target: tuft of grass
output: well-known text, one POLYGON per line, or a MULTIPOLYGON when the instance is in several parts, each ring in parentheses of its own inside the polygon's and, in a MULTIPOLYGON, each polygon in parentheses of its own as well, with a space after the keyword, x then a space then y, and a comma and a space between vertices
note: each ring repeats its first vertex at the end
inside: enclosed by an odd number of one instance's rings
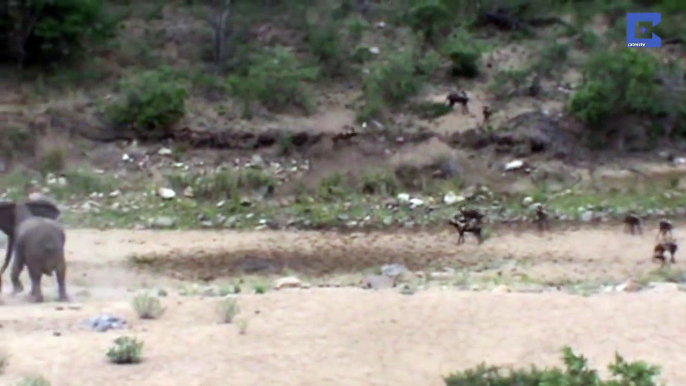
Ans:
POLYGON ((157 319, 163 315, 166 310, 166 308, 162 306, 161 302, 158 297, 151 295, 147 293, 143 293, 134 297, 133 302, 133 307, 140 319, 157 319))
POLYGON ((235 297, 225 297, 219 301, 218 308, 217 308, 221 324, 222 323, 232 323, 236 315, 240 312, 240 308, 235 297))
POLYGON ((258 294, 264 294, 267 292, 268 288, 267 284, 263 283, 255 283, 253 287, 255 293, 258 294))
POLYGON ((4 373, 6 369, 9 364, 9 354, 4 350, 0 350, 0 375, 4 374, 4 373))
POLYGON ((448 114, 452 111, 451 107, 445 103, 442 103, 430 101, 421 102, 415 103, 411 106, 411 111, 417 116, 422 119, 433 120, 448 114))
POLYGON ((229 199, 238 199, 242 191, 252 191, 273 189, 276 185, 276 179, 264 171, 255 169, 244 169, 240 170, 224 170, 209 174, 192 174, 186 173, 169 175, 167 178, 173 190, 181 191, 189 187, 192 189, 194 198, 200 201, 215 201, 229 199))
POLYGON ((238 331, 240 335, 244 335, 246 334, 249 323, 247 319, 238 319, 236 322, 237 328, 238 326, 238 331))
POLYGON ((106 356, 110 362, 116 364, 134 364, 142 362, 142 354, 143 342, 131 337, 125 336, 114 339, 114 345, 107 351, 106 356))
POLYGON ((31 376, 23 377, 20 381, 16 383, 16 386, 50 386, 51 384, 46 378, 40 375, 33 375, 31 376))

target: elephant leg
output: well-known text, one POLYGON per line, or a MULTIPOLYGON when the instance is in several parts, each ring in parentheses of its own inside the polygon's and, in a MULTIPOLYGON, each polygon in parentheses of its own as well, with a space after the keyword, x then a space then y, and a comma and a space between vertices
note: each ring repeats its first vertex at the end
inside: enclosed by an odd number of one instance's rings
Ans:
POLYGON ((59 298, 58 296, 59 301, 63 301, 65 302, 70 300, 67 294, 66 287, 65 279, 66 275, 66 264, 62 262, 56 271, 56 277, 58 288, 59 298))
POLYGON ((31 282, 31 297, 34 302, 39 303, 44 301, 41 288, 41 283, 42 273, 39 269, 33 268, 29 265, 29 274, 31 282))
POLYGON ((24 261, 23 256, 15 252, 15 257, 12 265, 11 274, 11 279, 13 286, 13 294, 21 293, 24 289, 23 285, 20 280, 19 277, 24 268, 24 261))

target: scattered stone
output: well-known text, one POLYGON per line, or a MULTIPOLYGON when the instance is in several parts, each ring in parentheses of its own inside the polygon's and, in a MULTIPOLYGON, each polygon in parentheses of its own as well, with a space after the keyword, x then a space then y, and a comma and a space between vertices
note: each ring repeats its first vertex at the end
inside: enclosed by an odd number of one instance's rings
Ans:
POLYGON ((640 291, 642 287, 641 284, 636 281, 632 279, 631 279, 615 287, 616 292, 635 292, 640 291))
POLYGON ((522 205, 526 207, 527 207, 531 206, 534 202, 533 198, 529 196, 526 196, 522 201, 522 205))
POLYGON ((420 199, 416 198, 413 198, 409 200, 409 207, 412 209, 419 207, 424 205, 424 201, 420 199))
POLYGON ((174 190, 168 188, 160 187, 157 190, 157 195, 164 199, 168 200, 173 198, 177 196, 174 190))
POLYGON ((192 188, 192 187, 189 186, 185 188, 183 192, 183 195, 188 198, 193 198, 194 196, 194 192, 192 188))
POLYGON ((444 272, 433 272, 429 273, 429 277, 430 279, 439 280, 448 280, 454 278, 454 273, 452 272, 442 271, 444 272))
POLYGON ((381 268, 382 275, 385 276, 392 278, 396 278, 401 275, 405 272, 407 271, 406 267, 401 264, 386 264, 388 265, 383 265, 381 268))
POLYGON ((370 47, 369 50, 369 52, 375 55, 378 55, 380 53, 380 49, 377 47, 370 47))
POLYGON ((361 287, 365 289, 371 289, 376 290, 392 288, 396 285, 393 279, 387 276, 379 275, 369 275, 363 279, 361 283, 361 287))
POLYGON ((301 281, 296 277, 290 276, 288 277, 284 277, 276 279, 273 283, 273 288, 277 290, 289 288, 301 288, 303 285, 301 281))
POLYGON ((151 221, 150 226, 153 228, 159 229, 170 228, 174 227, 176 224, 176 220, 173 218, 165 216, 161 216, 156 218, 151 221))
POLYGON ((520 169, 524 166, 524 162, 520 160, 514 160, 510 162, 509 162, 504 166, 504 170, 507 171, 512 171, 520 169))
POLYGON ((448 205, 452 205, 465 201, 465 197, 458 195, 451 191, 446 194, 443 199, 444 204, 448 205))
POLYGON ((405 193, 401 193, 396 196, 399 203, 405 203, 409 202, 411 197, 409 194, 405 193))
POLYGON ((594 212, 592 211, 584 211, 580 216, 580 220, 584 222, 590 222, 593 220, 594 216, 594 212))
POLYGON ((104 332, 113 329, 120 329, 124 328, 127 323, 125 319, 105 314, 92 319, 86 320, 85 319, 84 324, 99 332, 104 332))
POLYGON ((166 148, 162 147, 164 148, 159 149, 158 154, 161 155, 171 155, 172 153, 171 149, 166 148))

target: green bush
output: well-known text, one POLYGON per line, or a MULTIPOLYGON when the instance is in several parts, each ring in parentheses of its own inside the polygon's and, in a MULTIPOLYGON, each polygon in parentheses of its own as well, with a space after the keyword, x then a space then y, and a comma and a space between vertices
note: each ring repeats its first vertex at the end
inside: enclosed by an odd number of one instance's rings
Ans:
POLYGON ((441 48, 441 52, 445 57, 449 58, 452 64, 451 73, 452 77, 459 77, 474 78, 479 75, 479 63, 482 53, 481 48, 475 44, 469 35, 466 31, 458 30, 448 40, 444 42, 441 48))
POLYGON ((306 42, 310 52, 318 62, 323 75, 333 78, 349 76, 353 70, 353 63, 363 62, 365 58, 353 58, 359 54, 357 45, 361 42, 364 32, 370 29, 368 22, 360 17, 354 17, 341 21, 330 15, 326 17, 320 16, 318 20, 308 23, 307 27, 306 42))
POLYGON ((103 41, 112 36, 116 30, 116 22, 106 16, 104 0, 17 0, 6 2, 6 6, 0 8, 0 58, 11 60, 20 65, 27 64, 44 64, 67 58, 82 51, 86 44, 103 41))
POLYGON ((452 374, 444 378, 446 386, 566 386, 659 386, 655 379, 660 373, 659 367, 646 364, 642 361, 628 362, 617 353, 614 361, 607 367, 613 379, 609 380, 602 380, 599 376, 597 370, 590 369, 586 358, 581 355, 576 355, 568 346, 562 349, 562 357, 565 367, 561 369, 556 367, 548 368, 540 368, 532 367, 528 369, 505 370, 495 366, 487 366, 483 364, 474 368, 452 374))
POLYGON ((259 102, 267 109, 274 112, 281 112, 290 107, 300 108, 306 113, 311 113, 314 109, 310 91, 303 82, 316 80, 320 71, 317 67, 301 65, 294 53, 286 47, 278 46, 256 54, 246 74, 233 75, 227 80, 232 93, 244 101, 246 105, 246 114, 250 115, 252 102, 259 102))
POLYGON ((654 82, 660 68, 660 63, 655 57, 636 50, 621 50, 617 52, 602 51, 591 56, 585 64, 583 72, 585 82, 571 98, 568 105, 570 112, 585 123, 596 127, 602 125, 611 114, 635 114, 652 117, 667 113, 660 87, 654 82))
POLYGON ((126 336, 122 336, 114 339, 114 345, 107 351, 106 356, 111 363, 118 364, 134 364, 142 362, 142 350, 144 343, 134 338, 126 336))
POLYGON ((392 51, 376 61, 371 63, 368 70, 363 79, 363 92, 365 104, 357 119, 364 120, 377 116, 386 105, 396 109, 420 92, 425 77, 417 73, 416 68, 418 61, 415 55, 415 50, 407 49, 400 51, 392 51))
POLYGON ((436 44, 445 30, 450 28, 453 23, 454 17, 449 10, 441 0, 424 0, 411 7, 406 17, 407 24, 416 32, 422 34, 425 43, 432 44, 436 44))
POLYGON ((139 138, 146 140, 156 140, 166 136, 174 123, 176 123, 184 117, 186 110, 185 102, 188 95, 187 88, 184 81, 168 68, 164 67, 155 71, 148 71, 131 78, 127 78, 120 82, 119 87, 122 92, 123 96, 107 106, 106 113, 112 123, 121 129, 133 130, 139 138))

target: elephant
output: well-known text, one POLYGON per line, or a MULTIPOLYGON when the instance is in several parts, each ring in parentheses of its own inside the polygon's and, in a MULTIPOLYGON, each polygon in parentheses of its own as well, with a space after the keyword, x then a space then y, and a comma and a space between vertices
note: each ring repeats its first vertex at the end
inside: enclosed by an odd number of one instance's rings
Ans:
POLYGON ((42 275, 52 275, 55 271, 57 282, 60 302, 69 300, 66 290, 66 264, 64 250, 66 239, 64 228, 60 222, 49 218, 34 216, 26 204, 20 203, 15 206, 16 229, 15 234, 16 239, 15 254, 11 272, 11 278, 15 294, 23 291, 23 286, 19 278, 21 272, 26 265, 31 281, 31 296, 35 302, 43 302, 43 297, 41 287, 41 281, 42 275))
MULTIPOLYGON (((7 235, 8 240, 6 250, 5 260, 0 271, 0 284, 2 276, 8 267, 14 250, 15 242, 15 234, 17 222, 15 220, 15 209, 17 204, 14 202, 0 202, 0 230, 7 235)), ((26 206, 33 215, 48 218, 55 220, 59 217, 60 211, 53 202, 44 198, 29 201, 25 203, 26 206)))

